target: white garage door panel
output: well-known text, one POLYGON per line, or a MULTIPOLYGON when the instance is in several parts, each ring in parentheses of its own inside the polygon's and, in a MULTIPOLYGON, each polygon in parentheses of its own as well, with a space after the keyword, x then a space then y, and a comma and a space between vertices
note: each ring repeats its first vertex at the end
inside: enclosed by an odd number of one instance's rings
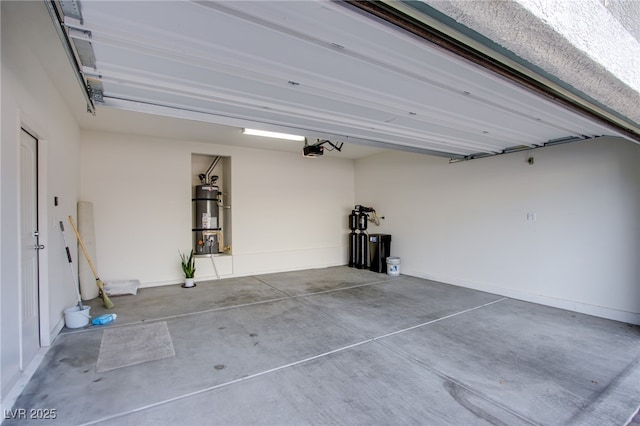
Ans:
POLYGON ((231 117, 269 125, 287 126, 299 132, 326 132, 376 142, 382 142, 455 154, 496 153, 513 146, 533 146, 559 138, 618 135, 611 130, 557 105, 403 31, 339 4, 315 1, 293 2, 83 2, 84 23, 73 26, 92 32, 90 39, 96 56, 96 70, 84 70, 102 80, 106 105, 114 98, 208 114, 214 123, 222 117, 231 117))

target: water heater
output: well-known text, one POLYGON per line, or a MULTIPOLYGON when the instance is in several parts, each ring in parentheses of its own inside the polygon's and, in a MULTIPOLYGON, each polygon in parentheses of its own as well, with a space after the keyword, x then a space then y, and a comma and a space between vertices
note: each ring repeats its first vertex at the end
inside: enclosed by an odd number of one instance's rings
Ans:
POLYGON ((193 200, 194 206, 194 229, 195 246, 194 251, 197 255, 216 254, 220 252, 219 247, 220 243, 219 239, 220 235, 219 210, 219 187, 215 185, 207 184, 196 186, 193 200))

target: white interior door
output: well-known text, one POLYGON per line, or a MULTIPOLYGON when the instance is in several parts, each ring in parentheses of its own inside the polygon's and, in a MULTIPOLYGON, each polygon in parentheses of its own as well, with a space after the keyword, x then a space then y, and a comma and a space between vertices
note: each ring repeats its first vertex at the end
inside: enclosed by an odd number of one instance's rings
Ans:
POLYGON ((21 369, 25 369, 40 348, 39 331, 39 319, 38 252, 44 247, 39 244, 38 234, 37 175, 37 139, 25 131, 21 129, 20 166, 20 205, 21 265, 20 314, 21 336, 21 369))

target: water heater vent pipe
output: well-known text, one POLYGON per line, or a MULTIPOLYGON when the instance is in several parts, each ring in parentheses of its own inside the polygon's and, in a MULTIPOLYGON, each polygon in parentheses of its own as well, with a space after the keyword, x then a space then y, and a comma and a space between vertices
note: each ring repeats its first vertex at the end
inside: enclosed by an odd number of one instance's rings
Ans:
POLYGON ((211 181, 211 174, 217 165, 221 158, 220 156, 216 156, 208 169, 205 174, 206 178, 206 180, 205 184, 212 184, 215 183, 211 181))

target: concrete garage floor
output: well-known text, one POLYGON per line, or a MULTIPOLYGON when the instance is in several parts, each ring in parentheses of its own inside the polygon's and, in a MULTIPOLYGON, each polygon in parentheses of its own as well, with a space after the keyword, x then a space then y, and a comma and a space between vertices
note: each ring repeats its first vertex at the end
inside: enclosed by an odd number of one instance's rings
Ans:
MULTIPOLYGON (((640 331, 639 327, 407 276, 394 277, 345 267, 330 268, 201 282, 193 289, 183 289, 179 285, 139 290, 138 295, 113 298, 118 316, 115 324, 74 331, 65 330, 56 340, 13 408, 56 409, 56 420, 8 419, 2 425, 53 424, 147 425, 288 425, 292 424, 451 425, 539 425, 626 425, 640 405, 640 331), (97 374, 96 365, 104 329, 161 320, 167 321, 176 356, 97 374)), ((93 300, 92 315, 101 314, 100 300, 93 300)))

